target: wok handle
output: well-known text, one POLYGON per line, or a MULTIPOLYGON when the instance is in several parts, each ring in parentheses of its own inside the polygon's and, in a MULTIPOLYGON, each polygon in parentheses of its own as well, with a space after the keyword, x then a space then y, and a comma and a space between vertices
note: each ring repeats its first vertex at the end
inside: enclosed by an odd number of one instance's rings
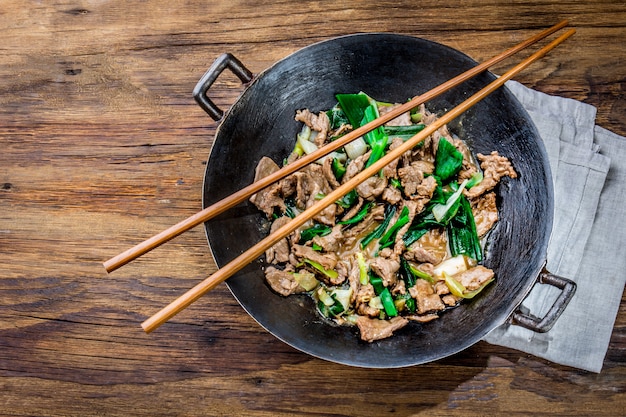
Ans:
POLYGON ((204 75, 200 78, 193 91, 193 97, 201 108, 212 118, 216 121, 220 121, 224 114, 224 111, 214 104, 212 100, 208 98, 207 93, 209 89, 213 84, 221 73, 227 68, 239 78, 243 84, 249 83, 253 79, 253 74, 235 57, 229 53, 225 53, 218 57, 204 75))
POLYGON ((561 277, 544 270, 539 276, 538 281, 539 283, 551 285, 562 290, 550 309, 543 318, 539 318, 530 314, 524 313, 518 308, 511 316, 512 323, 529 329, 539 333, 544 333, 550 330, 561 315, 568 304, 574 295, 576 290, 576 283, 566 278, 561 277))

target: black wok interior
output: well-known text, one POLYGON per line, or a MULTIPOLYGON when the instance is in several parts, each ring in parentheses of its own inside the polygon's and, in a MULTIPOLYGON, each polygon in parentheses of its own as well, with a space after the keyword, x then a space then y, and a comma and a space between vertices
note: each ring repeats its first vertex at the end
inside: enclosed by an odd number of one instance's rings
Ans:
MULTIPOLYGON (((495 150, 510 158, 520 177, 516 179, 505 178, 498 188, 500 219, 487 242, 485 265, 495 270, 497 281, 479 296, 455 309, 443 313, 440 319, 424 324, 411 323, 391 338, 372 343, 361 342, 356 328, 332 326, 317 316, 312 300, 305 296, 280 297, 264 283, 263 258, 249 265, 226 282, 230 290, 245 310, 273 335, 299 350, 320 358, 348 365, 377 368, 408 366, 436 360, 458 352, 476 343, 491 330, 504 322, 527 294, 544 264, 552 221, 552 184, 546 154, 536 129, 522 107, 507 89, 501 88, 449 125, 450 130, 466 141, 475 153, 488 153, 495 150)), ((269 156, 280 164, 293 147, 300 124, 294 121, 295 110, 307 108, 317 112, 334 106, 336 93, 365 92, 379 100, 401 102, 426 91, 477 64, 459 51, 420 38, 391 34, 360 34, 337 38, 304 48, 280 61, 256 77, 226 114, 219 127, 206 169, 203 197, 205 207, 251 183, 260 157, 269 156)), ((268 223, 251 203, 244 203, 206 223, 205 228, 210 247, 218 265, 223 266, 267 235, 268 223)), ((485 73, 426 104, 430 110, 441 113, 455 106, 495 78, 493 74, 485 73)))

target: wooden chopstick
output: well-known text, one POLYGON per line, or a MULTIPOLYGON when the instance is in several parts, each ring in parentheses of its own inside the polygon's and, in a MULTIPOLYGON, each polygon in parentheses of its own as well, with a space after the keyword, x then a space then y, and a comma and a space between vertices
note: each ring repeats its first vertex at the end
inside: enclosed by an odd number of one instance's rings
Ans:
POLYGON ((107 272, 111 272, 188 230, 210 219, 244 201, 257 192, 333 151, 402 114, 430 100, 486 70, 492 66, 546 37, 564 27, 569 23, 566 19, 557 24, 531 37, 498 55, 449 80, 429 91, 396 108, 388 113, 332 142, 284 167, 278 171, 255 182, 152 237, 106 261, 103 264, 107 272))
POLYGON ((307 221, 338 200, 351 190, 406 152, 410 150, 442 126, 450 122, 486 97, 528 66, 539 59, 575 33, 575 29, 571 29, 521 62, 494 81, 438 119, 430 125, 397 148, 390 151, 382 158, 330 193, 324 198, 236 258, 151 317, 142 323, 142 327, 147 334, 155 329, 219 284, 259 257, 269 248, 290 234, 307 221))

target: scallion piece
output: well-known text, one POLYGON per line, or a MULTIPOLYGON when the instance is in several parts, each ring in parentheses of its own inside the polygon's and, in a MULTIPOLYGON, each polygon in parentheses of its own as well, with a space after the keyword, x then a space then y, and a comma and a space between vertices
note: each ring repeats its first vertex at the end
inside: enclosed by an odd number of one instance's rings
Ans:
POLYGON ((445 183, 458 173, 462 166, 463 158, 463 154, 453 145, 442 136, 439 141, 437 151, 435 157, 435 170, 434 174, 441 179, 442 182, 445 183))

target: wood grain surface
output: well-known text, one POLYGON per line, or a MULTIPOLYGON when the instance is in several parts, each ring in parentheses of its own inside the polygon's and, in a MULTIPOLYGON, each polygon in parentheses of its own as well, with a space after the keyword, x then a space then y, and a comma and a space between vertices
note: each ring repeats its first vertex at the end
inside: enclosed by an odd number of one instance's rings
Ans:
MULTIPOLYGON (((431 1, 162 1, 2 1, 0 7, 0 379, 0 416, 280 416, 297 415, 322 416, 625 415, 626 403, 626 303, 623 299, 601 374, 594 374, 550 363, 530 355, 481 342, 460 354, 431 364, 394 370, 370 370, 336 365, 307 356, 276 340, 243 311, 223 284, 155 332, 146 336, 138 324, 216 270, 202 228, 193 229, 112 274, 106 274, 101 262, 200 210, 203 174, 217 126, 192 100, 191 89, 219 54, 230 51, 256 74, 305 45, 337 36, 361 32, 393 32, 422 37, 459 49, 480 62, 562 19, 568 19, 578 34, 516 79, 537 90, 583 101, 598 107, 597 124, 626 136, 626 4, 613 1, 431 1)), ((226 110, 244 89, 237 78, 225 72, 212 89, 212 99, 226 110)), ((512 64, 508 62, 493 69, 499 74, 512 64)))

